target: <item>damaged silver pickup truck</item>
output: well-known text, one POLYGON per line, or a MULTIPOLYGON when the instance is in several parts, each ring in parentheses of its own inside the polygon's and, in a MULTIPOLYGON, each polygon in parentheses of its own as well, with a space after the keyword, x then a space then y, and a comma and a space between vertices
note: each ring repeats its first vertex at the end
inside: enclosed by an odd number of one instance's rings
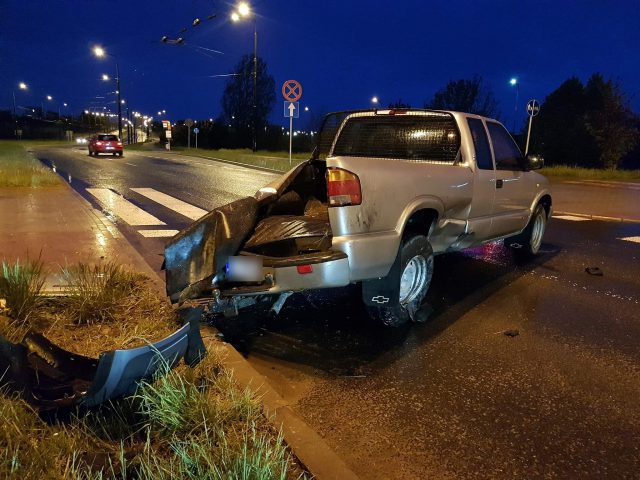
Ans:
POLYGON ((459 112, 416 110, 370 110, 333 113, 325 118, 313 157, 254 195, 217 208, 171 239, 165 250, 166 287, 172 303, 189 301, 206 305, 210 312, 233 316, 241 309, 259 302, 270 302, 277 313, 292 292, 361 283, 363 301, 373 319, 391 326, 426 319, 426 308, 421 308, 434 273, 434 255, 459 250, 501 239, 518 254, 535 255, 538 251, 553 207, 547 178, 531 170, 542 167, 543 159, 532 154, 524 158, 514 140, 498 121, 459 112))

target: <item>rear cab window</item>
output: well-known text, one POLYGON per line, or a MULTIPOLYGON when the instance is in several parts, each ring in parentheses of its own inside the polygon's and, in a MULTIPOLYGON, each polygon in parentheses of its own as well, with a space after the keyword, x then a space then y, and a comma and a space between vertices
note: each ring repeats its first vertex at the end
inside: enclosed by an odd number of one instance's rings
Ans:
POLYGON ((472 136, 474 146, 476 163, 479 169, 488 170, 493 170, 494 167, 486 131, 484 126, 482 120, 475 118, 467 118, 467 122, 472 136))
POLYGON ((492 142, 496 168, 498 170, 507 170, 516 171, 523 170, 523 156, 515 142, 511 136, 502 125, 494 122, 487 122, 487 126, 492 142))
POLYGON ((448 163, 455 163, 460 151, 460 134, 455 119, 449 114, 434 112, 424 114, 391 115, 387 114, 356 116, 347 119, 337 138, 332 154, 338 156, 370 157, 448 163))

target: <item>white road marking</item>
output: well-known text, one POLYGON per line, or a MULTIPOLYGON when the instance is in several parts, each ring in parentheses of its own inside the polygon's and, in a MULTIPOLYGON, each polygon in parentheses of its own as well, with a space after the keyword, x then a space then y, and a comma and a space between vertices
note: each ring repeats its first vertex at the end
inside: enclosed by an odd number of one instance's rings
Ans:
POLYGON ((132 188, 131 190, 152 200, 176 212, 193 220, 197 220, 209 212, 208 211, 195 206, 171 196, 163 193, 151 188, 132 188))
POLYGON ((141 235, 148 238, 153 238, 172 237, 176 235, 180 231, 176 230, 137 230, 141 235))
POLYGON ((125 164, 132 166, 136 167, 135 166, 137 165, 131 163, 125 162, 125 164))
POLYGON ((553 218, 556 219, 566 220, 573 221, 588 221, 591 219, 584 217, 568 215, 554 215, 553 218))
POLYGON ((167 225, 157 218, 138 207, 133 204, 120 195, 107 188, 87 188, 87 192, 96 197, 103 206, 113 214, 120 218, 128 224, 133 226, 158 225, 167 225))
POLYGON ((633 236, 629 237, 624 237, 617 239, 620 240, 627 241, 629 242, 640 243, 640 236, 633 236))

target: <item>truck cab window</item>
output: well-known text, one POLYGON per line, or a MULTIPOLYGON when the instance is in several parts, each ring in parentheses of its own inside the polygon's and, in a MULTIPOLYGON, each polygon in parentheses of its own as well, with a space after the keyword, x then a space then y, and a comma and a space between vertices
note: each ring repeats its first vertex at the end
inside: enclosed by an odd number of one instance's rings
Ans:
POLYGON ((496 168, 498 170, 523 170, 523 157, 518 147, 511 136, 502 125, 494 122, 487 122, 487 125, 493 146, 496 168))
POLYGON ((475 157, 478 168, 486 170, 493 170, 493 162, 491 157, 491 153, 485 129, 482 120, 474 118, 468 118, 467 120, 474 144, 475 153, 475 157))

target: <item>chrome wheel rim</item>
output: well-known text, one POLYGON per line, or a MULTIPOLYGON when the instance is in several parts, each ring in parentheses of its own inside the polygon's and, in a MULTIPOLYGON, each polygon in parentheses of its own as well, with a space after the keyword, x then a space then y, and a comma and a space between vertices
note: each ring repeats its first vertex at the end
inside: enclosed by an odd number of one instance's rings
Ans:
POLYGON ((400 281, 400 295, 399 297, 400 303, 404 305, 413 301, 421 295, 426 289, 430 283, 433 269, 433 258, 429 257, 428 259, 421 255, 415 255, 406 265, 402 273, 400 281))
POLYGON ((545 231, 546 221, 545 214, 541 212, 536 217, 532 229, 530 246, 533 253, 537 253, 541 245, 543 236, 545 231))

